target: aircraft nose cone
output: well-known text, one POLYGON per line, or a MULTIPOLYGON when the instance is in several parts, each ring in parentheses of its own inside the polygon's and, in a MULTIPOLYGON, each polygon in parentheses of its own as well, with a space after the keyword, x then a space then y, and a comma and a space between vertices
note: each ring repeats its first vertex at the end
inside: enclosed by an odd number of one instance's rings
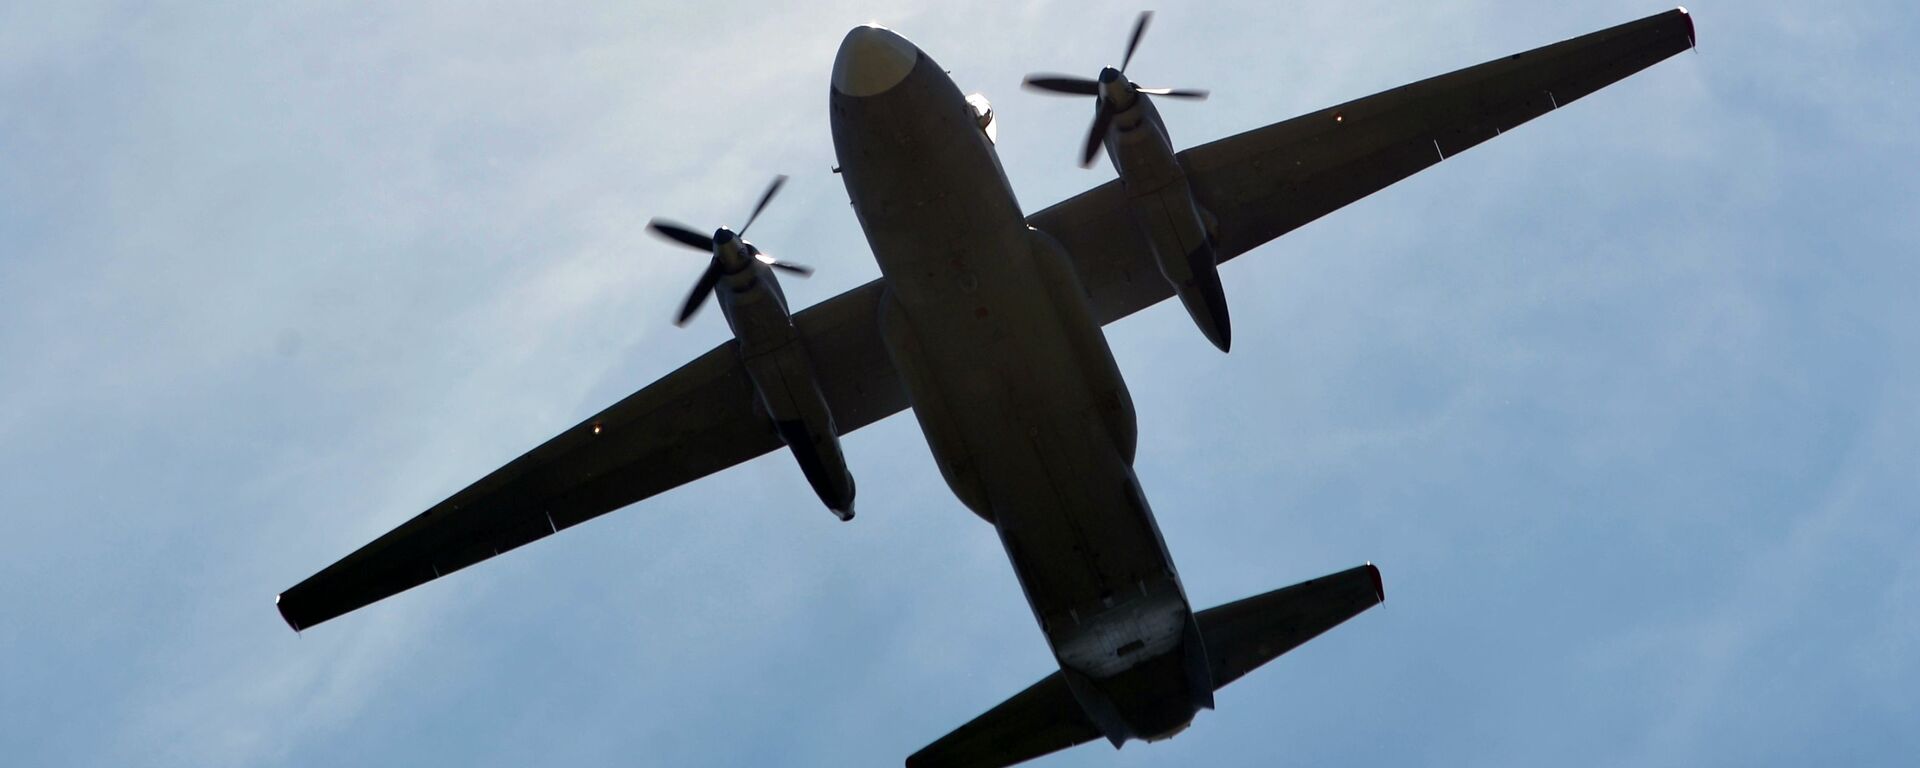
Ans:
POLYGON ((853 29, 846 35, 838 52, 832 75, 834 89, 845 95, 859 97, 877 95, 890 89, 906 78, 918 59, 918 49, 905 39, 885 28, 875 25, 864 25, 853 29))

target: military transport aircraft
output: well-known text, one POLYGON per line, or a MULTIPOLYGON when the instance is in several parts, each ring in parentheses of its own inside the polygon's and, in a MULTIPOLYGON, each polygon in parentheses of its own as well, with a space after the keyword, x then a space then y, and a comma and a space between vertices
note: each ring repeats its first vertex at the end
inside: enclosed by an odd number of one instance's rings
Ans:
POLYGON ((1163 739, 1184 730, 1220 687, 1383 600, 1381 574, 1370 564, 1203 611, 1192 610, 1133 470, 1136 412, 1100 327, 1178 293, 1207 337, 1224 349, 1228 338, 1215 265, 1694 45, 1694 28, 1684 8, 1675 10, 1401 87, 1175 153, 1146 96, 1176 94, 1137 87, 1111 67, 1096 81, 1032 77, 1030 85, 1098 97, 1090 146, 1104 142, 1120 177, 1029 216, 1020 209, 996 155, 991 111, 984 98, 965 96, 929 55, 882 26, 860 26, 847 33, 834 63, 830 96, 832 129, 841 175, 883 277, 789 317, 772 275, 781 265, 725 227, 710 236, 656 219, 655 232, 713 254, 681 319, 716 291, 737 337, 557 436, 278 596, 279 611, 298 631, 569 527, 787 445, 831 508, 850 517, 853 485, 838 451, 838 436, 911 407, 952 492, 996 531, 1060 669, 908 758, 909 766, 1006 766, 1091 740, 1163 739))

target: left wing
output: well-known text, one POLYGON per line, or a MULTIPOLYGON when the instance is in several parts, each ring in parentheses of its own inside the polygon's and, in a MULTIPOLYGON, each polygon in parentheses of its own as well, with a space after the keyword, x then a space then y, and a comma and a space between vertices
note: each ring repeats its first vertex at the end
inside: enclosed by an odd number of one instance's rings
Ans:
MULTIPOLYGON (((783 445, 765 414, 731 340, 557 436, 279 595, 277 602, 283 618, 298 631, 661 492, 763 454, 783 445)), ((876 280, 802 312, 794 317, 814 359, 832 363, 816 367, 821 389, 842 435, 905 408, 908 402, 879 335, 876 319, 883 284, 876 280)))

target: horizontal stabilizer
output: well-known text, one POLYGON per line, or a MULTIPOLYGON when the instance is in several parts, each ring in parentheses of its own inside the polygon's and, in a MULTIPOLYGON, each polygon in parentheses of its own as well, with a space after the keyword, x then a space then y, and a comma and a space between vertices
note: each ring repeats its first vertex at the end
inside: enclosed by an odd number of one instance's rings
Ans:
POLYGON ((906 768, 1002 768, 1096 739, 1102 735, 1074 697, 1062 673, 1055 672, 906 759, 906 768))
POLYGON ((1384 588, 1378 568, 1368 564, 1203 611, 1196 615, 1216 690, 1384 600, 1384 588))
MULTIPOLYGON (((1215 690, 1384 600, 1383 586, 1378 569, 1368 564, 1203 611, 1195 616, 1209 664, 1215 690)), ((1061 671, 1054 673, 907 758, 907 768, 1002 768, 1100 738, 1104 734, 1080 706, 1061 671)))

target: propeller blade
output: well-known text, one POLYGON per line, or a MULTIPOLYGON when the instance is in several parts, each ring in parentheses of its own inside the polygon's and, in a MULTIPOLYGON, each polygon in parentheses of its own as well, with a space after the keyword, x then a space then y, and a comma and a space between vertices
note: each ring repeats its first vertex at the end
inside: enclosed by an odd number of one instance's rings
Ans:
POLYGON ((655 233, 675 242, 711 253, 714 246, 712 239, 709 235, 700 233, 684 225, 664 219, 656 218, 649 221, 649 229, 655 233))
POLYGON ((769 260, 763 259, 764 263, 773 268, 783 270, 797 275, 801 277, 808 277, 815 271, 810 267, 799 264, 775 260, 769 260))
POLYGON ((1143 11, 1139 17, 1127 47, 1120 70, 1124 72, 1140 41, 1153 14, 1152 11, 1143 11))
POLYGON ((755 207, 744 225, 739 230, 738 234, 743 236, 756 218, 763 211, 774 196, 788 179, 787 175, 777 175, 755 207))
POLYGON ((1135 90, 1139 93, 1165 97, 1204 100, 1209 96, 1210 91, 1203 89, 1144 88, 1136 86, 1135 90))
POLYGON ((1102 144, 1111 118, 1111 113, 1105 100, 1101 99, 1097 103, 1095 118, 1090 128, 1081 163, 1082 168, 1090 167, 1096 152, 1102 144))
POLYGON ((675 322, 676 326, 684 326, 704 303, 706 298, 711 294, 723 274, 720 264, 715 259, 709 265, 692 290, 675 322))
POLYGON ((794 273, 802 277, 809 277, 814 271, 811 267, 795 263, 782 261, 762 251, 758 247, 749 243, 745 244, 753 258, 770 267, 794 273))
POLYGON ((1023 86, 1031 90, 1072 95, 1091 96, 1098 95, 1098 81, 1077 77, 1047 74, 1049 75, 1030 75, 1023 82, 1023 86))
POLYGON ((756 247, 752 248, 753 257, 770 267, 794 273, 802 277, 810 276, 814 270, 804 265, 779 260, 772 256, 761 251, 756 247))

